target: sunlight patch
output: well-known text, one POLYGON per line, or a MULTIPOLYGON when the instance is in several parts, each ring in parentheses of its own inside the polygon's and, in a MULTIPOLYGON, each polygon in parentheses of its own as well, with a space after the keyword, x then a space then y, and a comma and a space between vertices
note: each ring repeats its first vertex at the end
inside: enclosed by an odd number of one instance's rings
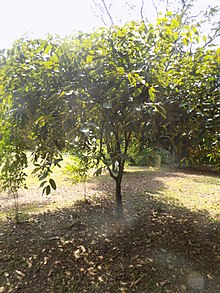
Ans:
POLYGON ((189 274, 188 279, 188 283, 190 287, 196 290, 202 290, 204 288, 204 284, 205 282, 203 277, 200 273, 196 272, 193 272, 189 274))

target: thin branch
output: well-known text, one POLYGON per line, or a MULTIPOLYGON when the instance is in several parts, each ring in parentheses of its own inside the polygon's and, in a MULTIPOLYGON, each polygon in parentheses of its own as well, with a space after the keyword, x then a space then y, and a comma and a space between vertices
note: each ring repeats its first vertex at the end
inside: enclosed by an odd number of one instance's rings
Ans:
POLYGON ((106 2, 105 4, 105 0, 101 0, 101 2, 102 2, 106 12, 110 20, 112 27, 114 24, 114 22, 109 10, 107 7, 106 2))
POLYGON ((158 18, 159 13, 156 5, 154 1, 155 0, 152 0, 152 3, 156 11, 157 15, 158 18))
POLYGON ((203 11, 202 9, 198 14, 193 16, 189 16, 188 19, 198 18, 197 17, 199 16, 201 15, 199 14, 203 13, 203 11))
POLYGON ((167 0, 166 3, 166 13, 168 11, 169 5, 169 0, 167 0))
POLYGON ((124 134, 125 139, 125 143, 124 154, 127 154, 128 146, 129 146, 129 142, 131 137, 132 131, 131 131, 127 133, 127 131, 125 131, 124 134))
POLYGON ((103 139, 104 129, 105 121, 103 121, 101 129, 100 142, 99 156, 101 157, 101 155, 103 152, 103 139))
POLYGON ((112 177, 115 181, 118 177, 119 176, 114 175, 112 170, 111 170, 110 166, 107 165, 107 168, 109 172, 111 179, 112 177))
POLYGON ((140 11, 141 17, 144 23, 143 9, 144 7, 144 0, 142 0, 141 4, 141 8, 140 11))
POLYGON ((142 20, 146 30, 147 32, 147 26, 144 19, 143 8, 144 10, 144 0, 142 0, 141 5, 140 13, 141 17, 142 20))
POLYGON ((104 19, 104 13, 103 9, 100 4, 99 4, 94 0, 92 0, 93 5, 91 5, 91 9, 92 9, 95 16, 103 22, 104 26, 107 26, 107 24, 104 19), (100 12, 100 15, 97 14, 99 13, 95 10, 98 8, 100 12))
MULTIPOLYGON (((104 165, 105 164, 109 172, 111 179, 112 177, 115 181, 117 178, 118 177, 114 175, 109 165, 108 165, 104 163, 104 165)), ((102 157, 103 161, 104 162, 106 161, 106 158, 103 152, 99 155, 102 157)))
POLYGON ((217 37, 220 37, 220 33, 218 33, 216 32, 213 36, 209 38, 209 42, 208 40, 203 47, 204 48, 208 45, 212 43, 217 37))

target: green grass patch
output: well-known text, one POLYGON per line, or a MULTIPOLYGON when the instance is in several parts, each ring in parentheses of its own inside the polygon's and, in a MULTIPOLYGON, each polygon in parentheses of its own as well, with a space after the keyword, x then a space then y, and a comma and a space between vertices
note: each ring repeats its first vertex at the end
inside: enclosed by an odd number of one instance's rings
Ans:
POLYGON ((159 194, 165 201, 186 207, 192 211, 202 211, 207 212, 214 218, 220 218, 220 179, 216 176, 193 175, 189 174, 182 174, 182 176, 176 178, 175 176, 167 179, 165 187, 159 194))
MULTIPOLYGON (((126 168, 122 184, 122 189, 132 187, 137 186, 133 193, 134 195, 138 192, 150 194, 157 200, 172 205, 185 207, 192 211, 202 211, 208 213, 213 219, 220 220, 220 178, 216 175, 207 175, 191 174, 170 169, 159 169, 143 167, 132 167, 128 166, 126 168), (139 187, 141 190, 137 191, 139 187)), ((30 215, 45 212, 49 209, 53 210, 73 205, 73 201, 64 197, 53 202, 53 195, 52 193, 50 202, 42 202, 40 201, 20 206, 20 211, 25 215, 30 215)), ((64 159, 61 163, 61 168, 55 168, 51 177, 56 181, 59 192, 62 192, 62 187, 67 187, 70 193, 73 187, 73 181, 70 174, 66 171, 66 165, 71 164, 72 158, 68 155, 64 155, 64 159)), ((99 177, 91 176, 88 182, 94 184, 99 187, 108 182, 111 182, 110 190, 114 197, 114 183, 109 177, 107 173, 105 173, 99 177)), ((39 199, 41 195, 41 190, 38 189, 39 185, 39 181, 30 174, 35 166, 29 166, 26 171, 28 175, 27 180, 27 184, 29 188, 39 192, 39 199)), ((5 220, 9 211, 10 210, 2 210, 0 213, 0 219, 5 220)), ((126 202, 126 191, 122 193, 126 202)), ((90 191, 88 187, 87 192, 89 196, 90 191)), ((106 189, 106 184, 104 188, 106 189)))

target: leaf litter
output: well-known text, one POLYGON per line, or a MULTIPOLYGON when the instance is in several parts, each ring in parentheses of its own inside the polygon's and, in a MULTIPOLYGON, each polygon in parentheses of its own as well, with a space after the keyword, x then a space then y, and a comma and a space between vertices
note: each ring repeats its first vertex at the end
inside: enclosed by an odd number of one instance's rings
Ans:
MULTIPOLYGON (((145 292, 154 293, 160 292, 185 293, 196 292, 213 293, 220 292, 220 255, 219 244, 220 240, 218 212, 215 208, 207 210, 202 208, 200 194, 204 199, 206 191, 211 188, 217 202, 219 193, 219 181, 215 178, 216 184, 207 183, 202 192, 201 181, 205 176, 171 170, 151 171, 147 170, 142 172, 126 172, 123 184, 124 204, 126 216, 126 220, 123 224, 118 222, 115 217, 114 196, 114 185, 108 178, 98 180, 87 187, 89 198, 87 204, 81 200, 76 201, 69 206, 62 207, 62 202, 67 192, 59 192, 60 198, 55 198, 61 207, 30 216, 16 227, 10 219, 1 222, 0 245, 0 292, 129 292, 145 292), (196 210, 190 198, 186 199, 188 192, 195 192, 200 209, 196 210), (194 186, 188 186, 193 182, 194 186)), ((73 186, 71 194, 81 186, 73 186)), ((214 199, 211 199, 211 208, 214 199)), ((70 192, 72 187, 67 187, 70 192)))

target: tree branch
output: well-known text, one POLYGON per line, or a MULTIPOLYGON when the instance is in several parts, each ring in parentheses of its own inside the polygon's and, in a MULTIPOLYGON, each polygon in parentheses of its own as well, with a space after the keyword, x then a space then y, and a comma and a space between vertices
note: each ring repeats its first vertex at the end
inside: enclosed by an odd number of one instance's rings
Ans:
POLYGON ((105 4, 105 0, 101 0, 102 3, 109 18, 112 26, 114 25, 114 22, 109 10, 107 7, 106 2, 105 4))
POLYGON ((156 5, 154 1, 155 0, 152 0, 152 3, 156 11, 157 16, 158 18, 159 13, 156 5))
POLYGON ((142 0, 141 4, 141 8, 140 11, 141 17, 144 23, 143 11, 144 5, 144 0, 142 0))
POLYGON ((169 0, 167 0, 166 3, 166 13, 168 11, 169 5, 169 0))
POLYGON ((91 5, 91 9, 92 9, 94 14, 97 18, 101 19, 102 23, 103 21, 104 26, 107 26, 107 24, 104 19, 104 11, 99 2, 98 4, 96 0, 92 0, 93 5, 91 5), (99 12, 96 11, 99 10, 99 12))
POLYGON ((125 139, 125 143, 124 154, 127 154, 128 146, 129 146, 129 142, 131 137, 132 131, 128 132, 128 134, 125 130, 124 135, 125 139))
POLYGON ((144 0, 142 0, 141 5, 140 13, 142 21, 143 21, 146 31, 147 31, 147 26, 144 19, 143 8, 144 10, 144 0))
POLYGON ((204 48, 208 45, 212 43, 216 38, 220 36, 220 33, 217 33, 217 32, 211 37, 210 37, 208 41, 207 41, 203 47, 204 48))

